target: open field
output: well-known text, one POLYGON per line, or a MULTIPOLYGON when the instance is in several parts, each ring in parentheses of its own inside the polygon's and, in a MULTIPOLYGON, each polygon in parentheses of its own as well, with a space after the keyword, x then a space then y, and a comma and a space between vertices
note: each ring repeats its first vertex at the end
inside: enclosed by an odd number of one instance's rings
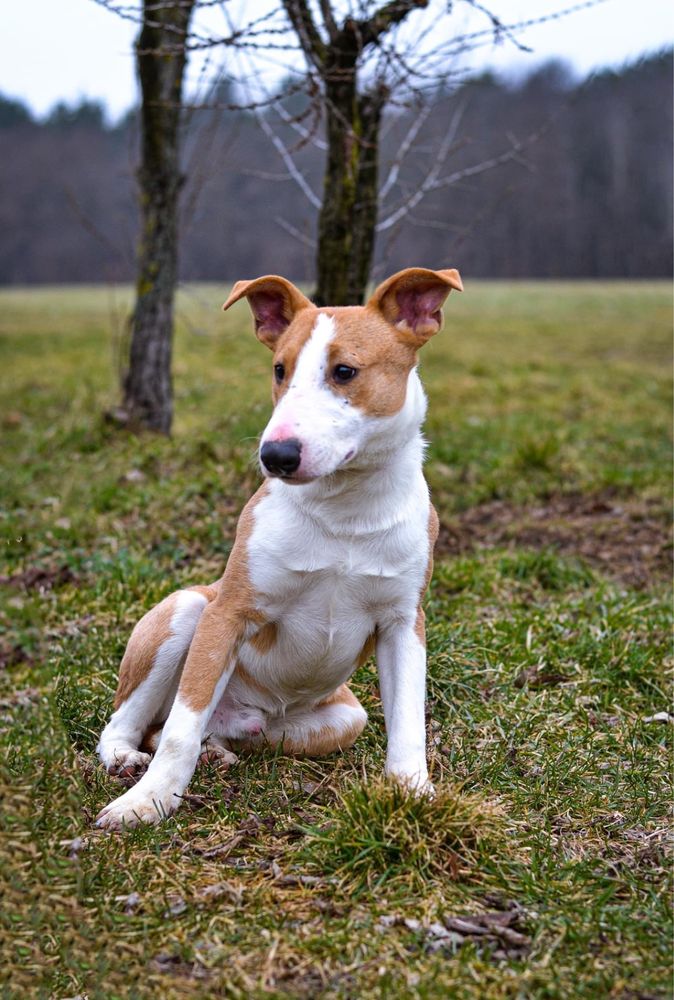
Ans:
POLYGON ((418 802, 361 779, 380 773, 385 749, 374 664, 358 671, 353 686, 371 715, 364 736, 342 757, 300 762, 267 752, 244 756, 229 773, 202 767, 180 812, 163 826, 112 836, 93 831, 91 818, 120 788, 97 767, 93 746, 110 709, 119 660, 132 625, 149 606, 180 585, 213 580, 222 572, 240 507, 256 485, 255 440, 269 413, 270 354, 254 338, 245 304, 221 315, 226 287, 192 286, 181 292, 175 366, 176 416, 173 439, 131 438, 100 416, 115 400, 116 361, 129 291, 62 288, 0 291, 0 432, 2 436, 0 634, 0 774, 3 797, 0 869, 6 882, 0 915, 3 997, 208 997, 621 998, 671 997, 670 861, 667 856, 672 723, 648 720, 670 708, 671 296, 666 284, 468 283, 466 293, 449 297, 444 330, 423 350, 422 374, 430 396, 427 472, 442 524, 436 571, 427 604, 429 644, 428 743, 436 800, 418 802))

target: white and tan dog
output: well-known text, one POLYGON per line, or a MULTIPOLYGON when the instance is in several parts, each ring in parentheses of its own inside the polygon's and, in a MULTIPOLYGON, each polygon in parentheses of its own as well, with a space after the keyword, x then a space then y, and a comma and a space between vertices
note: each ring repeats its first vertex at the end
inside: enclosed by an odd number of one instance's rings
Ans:
POLYGON ((110 772, 128 775, 148 768, 136 784, 100 812, 97 825, 113 829, 158 820, 176 810, 191 778, 206 739, 227 754, 231 741, 280 745, 289 754, 320 756, 349 747, 365 727, 366 713, 346 684, 355 669, 375 648, 388 741, 386 773, 418 789, 429 788, 425 749, 425 629, 421 600, 430 579, 437 521, 422 471, 423 441, 420 431, 427 404, 416 369, 418 349, 441 328, 441 306, 452 288, 462 289, 458 271, 409 268, 381 283, 365 307, 316 308, 292 283, 276 275, 236 283, 224 309, 245 296, 253 313, 257 337, 273 351, 273 415, 260 440, 260 462, 266 481, 244 508, 224 575, 216 584, 176 591, 147 613, 134 629, 122 661, 115 710, 98 743, 99 758, 110 772), (161 733, 153 758, 146 752, 148 730, 161 733))

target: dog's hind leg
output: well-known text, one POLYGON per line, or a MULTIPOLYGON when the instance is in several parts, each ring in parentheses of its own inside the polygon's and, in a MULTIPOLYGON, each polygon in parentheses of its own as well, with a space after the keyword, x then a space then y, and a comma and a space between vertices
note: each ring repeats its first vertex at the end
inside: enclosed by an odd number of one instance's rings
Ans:
POLYGON ((203 610, 216 593, 216 587, 194 587, 171 594, 145 615, 134 628, 122 661, 115 703, 115 711, 102 734, 97 748, 100 759, 109 772, 130 776, 145 769, 152 756, 140 748, 144 735, 153 724, 163 723, 170 711, 190 644, 203 610))
POLYGON ((273 747, 282 744, 284 752, 300 756, 318 757, 346 749, 352 745, 365 727, 367 714, 358 700, 344 683, 330 696, 311 709, 290 712, 285 716, 271 720, 265 728, 264 737, 273 747))

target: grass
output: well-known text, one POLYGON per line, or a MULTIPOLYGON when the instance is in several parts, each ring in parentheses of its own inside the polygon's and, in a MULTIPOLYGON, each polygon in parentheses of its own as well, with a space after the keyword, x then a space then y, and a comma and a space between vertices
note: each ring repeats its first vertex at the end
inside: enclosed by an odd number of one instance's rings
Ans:
POLYGON ((334 874, 353 880, 355 889, 367 886, 374 894, 383 885, 398 881, 407 893, 411 888, 422 889, 425 883, 437 880, 467 878, 477 876, 479 863, 490 843, 493 849, 499 841, 497 833, 506 830, 503 823, 499 832, 499 813, 481 797, 443 784, 433 797, 420 797, 394 784, 380 780, 352 785, 338 795, 322 826, 307 830, 307 859, 322 873, 334 874))
POLYGON ((671 996, 668 835, 672 725, 648 719, 669 709, 671 656, 669 512, 671 489, 669 289, 657 283, 558 284, 476 283, 449 300, 444 331, 423 350, 422 373, 430 398, 428 476, 443 527, 427 610, 429 655, 428 747, 437 797, 422 803, 374 780, 382 768, 385 735, 372 662, 354 677, 354 688, 370 712, 368 728, 350 752, 320 761, 294 761, 268 751, 250 755, 225 774, 209 764, 197 773, 181 811, 163 826, 108 837, 93 830, 90 820, 120 787, 97 767, 93 747, 110 708, 119 660, 130 629, 142 612, 177 586, 218 578, 230 547, 238 511, 257 483, 255 440, 269 413, 269 356, 253 337, 245 307, 220 315, 225 289, 191 285, 180 296, 175 368, 176 422, 171 441, 121 435, 100 417, 115 400, 116 363, 129 292, 100 289, 19 289, 0 292, 0 378, 3 469, 0 668, 3 905, 0 911, 3 997, 194 997, 642 998, 671 996))

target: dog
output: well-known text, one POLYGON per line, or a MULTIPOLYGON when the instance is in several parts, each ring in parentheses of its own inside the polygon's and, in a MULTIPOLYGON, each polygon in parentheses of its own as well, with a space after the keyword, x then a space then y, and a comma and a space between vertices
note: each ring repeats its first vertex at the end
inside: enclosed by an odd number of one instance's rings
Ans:
POLYGON ((273 352, 273 414, 260 440, 259 459, 265 481, 243 510, 223 577, 213 585, 188 587, 165 598, 135 625, 121 664, 114 713, 99 740, 98 755, 109 772, 141 779, 101 811, 96 824, 110 830, 158 821, 177 809, 205 746, 231 763, 233 747, 267 744, 291 755, 323 756, 350 748, 366 724, 367 714, 346 683, 356 668, 375 651, 387 734, 386 774, 421 793, 430 792, 425 745, 425 624, 421 601, 430 580, 438 521, 422 471, 424 444, 420 429, 428 406, 417 372, 417 352, 442 326, 442 307, 451 289, 463 290, 459 271, 407 268, 380 284, 365 306, 317 307, 290 281, 273 275, 236 283, 223 309, 245 297, 252 311, 257 338, 273 352))

